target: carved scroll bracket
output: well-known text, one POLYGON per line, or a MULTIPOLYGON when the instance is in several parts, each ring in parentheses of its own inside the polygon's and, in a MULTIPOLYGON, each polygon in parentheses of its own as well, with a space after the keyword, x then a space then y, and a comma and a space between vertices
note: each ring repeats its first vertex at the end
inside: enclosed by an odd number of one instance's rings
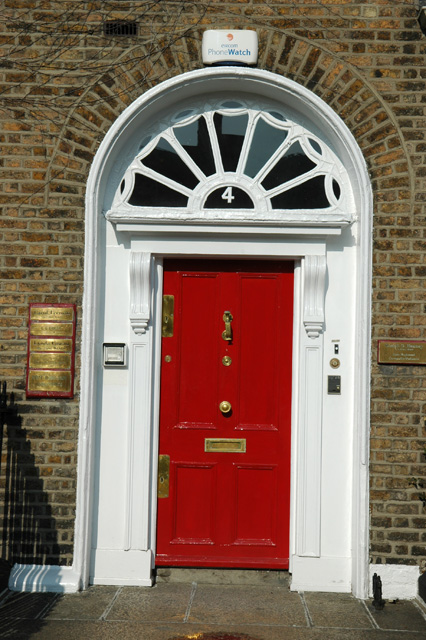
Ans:
POLYGON ((327 264, 325 255, 309 255, 305 257, 304 266, 304 305, 303 322, 308 337, 314 339, 319 337, 320 333, 324 331, 325 317, 325 293, 326 271, 327 264))
POLYGON ((140 335, 145 334, 150 318, 151 308, 151 291, 150 282, 151 254, 147 252, 132 252, 130 258, 130 322, 135 334, 140 335))

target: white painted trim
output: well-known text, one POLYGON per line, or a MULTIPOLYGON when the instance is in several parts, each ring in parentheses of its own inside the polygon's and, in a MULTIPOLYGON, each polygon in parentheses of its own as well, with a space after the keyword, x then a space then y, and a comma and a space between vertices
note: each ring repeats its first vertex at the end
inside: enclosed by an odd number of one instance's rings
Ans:
POLYGON ((150 465, 150 456, 151 444, 149 440, 151 413, 151 376, 147 375, 151 368, 151 343, 150 336, 146 336, 145 341, 131 343, 129 368, 131 375, 129 387, 129 400, 128 451, 125 532, 124 551, 137 550, 148 551, 148 527, 144 514, 148 512, 149 507, 150 465))
MULTIPOLYGON (((119 180, 127 166, 129 157, 135 157, 140 139, 136 134, 144 123, 157 116, 168 105, 200 96, 206 93, 231 92, 234 97, 238 92, 285 104, 289 111, 295 111, 328 139, 350 174, 360 231, 358 236, 356 322, 357 332, 356 370, 359 376, 355 401, 356 425, 354 437, 352 543, 353 553, 352 590, 360 597, 366 597, 368 578, 368 467, 369 383, 372 197, 366 165, 356 142, 337 114, 323 101, 304 87, 284 77, 258 69, 222 67, 193 71, 170 79, 144 93, 122 113, 106 135, 93 161, 86 191, 86 240, 82 330, 81 393, 77 476, 77 503, 73 568, 56 567, 44 568, 46 574, 57 575, 56 588, 67 589, 70 582, 77 588, 84 588, 88 585, 92 519, 92 500, 94 480, 94 432, 96 423, 97 381, 95 373, 99 357, 97 333, 102 320, 99 316, 104 250, 105 227, 102 212, 109 209, 119 180)), ((15 583, 38 591, 55 581, 43 582, 33 565, 16 565, 13 572, 15 583)), ((295 558, 292 566, 294 583, 303 588, 304 574, 301 568, 318 560, 318 570, 323 568, 322 558, 295 558)), ((201 244, 194 243, 201 255, 208 244, 214 245, 214 237, 206 238, 207 232, 201 244)), ((174 243, 163 237, 162 248, 157 248, 157 255, 165 255, 174 243)), ((253 255, 263 255, 253 242, 253 255)), ((312 228, 309 235, 313 240, 319 233, 312 228)), ((252 231, 254 241, 259 230, 254 224, 252 231)), ((313 586, 325 589, 327 584, 313 586)), ((310 580, 306 571, 306 584, 310 580)), ((313 246, 312 254, 318 253, 313 246)), ((269 235, 274 238, 272 228, 269 235)), ((246 239, 250 236, 245 229, 246 239)))
POLYGON ((145 333, 149 322, 151 313, 150 304, 151 295, 150 278, 151 254, 142 252, 131 252, 130 261, 130 322, 133 330, 138 336, 145 333))
POLYGON ((291 591, 309 591, 330 592, 351 593, 351 558, 333 558, 323 556, 319 558, 295 557, 293 565, 293 574, 290 587, 291 591))
POLYGON ((111 577, 99 578, 94 579, 93 583, 94 585, 115 586, 126 586, 147 587, 151 587, 155 584, 153 578, 145 579, 141 579, 123 578, 112 575, 111 577))
POLYGON ((68 593, 77 592, 80 588, 80 575, 71 567, 66 567, 47 565, 15 564, 11 572, 9 579, 9 587, 12 591, 31 592, 47 592, 68 593))
POLYGON ((382 586, 382 596, 384 600, 401 599, 413 599, 417 597, 418 593, 418 582, 420 575, 420 567, 415 565, 377 564, 370 564, 369 569, 369 597, 373 596, 372 584, 373 580, 373 575, 376 574, 381 578, 382 586))
POLYGON ((303 321, 308 337, 313 339, 318 338, 323 331, 325 320, 325 311, 324 307, 325 301, 326 256, 306 256, 304 263, 304 308, 303 321))
POLYGON ((322 399, 323 389, 322 380, 323 340, 321 335, 316 340, 316 344, 304 343, 301 348, 299 364, 301 381, 300 388, 298 443, 298 458, 297 474, 299 489, 297 493, 297 519, 296 556, 319 557, 321 553, 321 454, 322 432, 322 399))
POLYGON ((98 549, 94 551, 96 558, 96 564, 103 566, 103 571, 95 577, 92 584, 105 585, 144 586, 152 586, 153 580, 151 573, 152 556, 151 551, 132 550, 98 549))

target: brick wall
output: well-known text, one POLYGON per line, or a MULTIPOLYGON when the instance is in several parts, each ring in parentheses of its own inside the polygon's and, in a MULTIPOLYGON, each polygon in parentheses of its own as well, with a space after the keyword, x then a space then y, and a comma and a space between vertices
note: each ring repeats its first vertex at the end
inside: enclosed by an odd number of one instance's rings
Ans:
POLYGON ((145 89, 179 73, 201 67, 200 44, 204 28, 256 28, 260 41, 260 67, 290 77, 323 98, 344 120, 366 156, 375 195, 372 372, 371 465, 371 557, 374 562, 422 563, 426 555, 426 515, 411 479, 426 476, 424 452, 426 387, 424 367, 377 366, 375 353, 378 338, 426 339, 424 276, 426 272, 425 251, 426 146, 425 39, 418 26, 415 0, 387 0, 352 2, 348 0, 268 1, 259 0, 194 2, 89 2, 5 0, 0 15, 0 86, 2 166, 0 196, 3 209, 0 224, 0 327, 1 381, 7 384, 7 401, 3 401, 3 431, 0 487, 6 502, 2 557, 15 561, 71 563, 72 549, 78 409, 78 374, 75 400, 26 400, 24 392, 28 306, 30 302, 76 302, 80 322, 83 260, 84 194, 90 163, 99 143, 120 112, 145 89), (131 20, 138 24, 137 36, 104 37, 102 27, 104 20, 131 20))

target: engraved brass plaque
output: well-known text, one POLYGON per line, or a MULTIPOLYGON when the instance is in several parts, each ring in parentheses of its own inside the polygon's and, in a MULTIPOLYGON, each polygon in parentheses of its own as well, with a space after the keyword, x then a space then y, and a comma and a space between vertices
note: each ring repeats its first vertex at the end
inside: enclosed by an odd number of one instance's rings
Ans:
POLYGON ((76 308, 74 304, 53 303, 49 304, 39 303, 31 303, 29 310, 29 328, 27 362, 26 397, 45 397, 72 398, 74 389, 74 362, 76 318, 76 308))
POLYGON ((47 338, 30 338, 30 352, 44 352, 46 351, 71 353, 73 344, 71 339, 47 338))
POLYGON ((28 391, 59 392, 71 392, 71 383, 72 379, 70 371, 37 371, 31 370, 28 375, 28 391))
POLYGON ((71 354, 63 353, 31 353, 29 359, 29 366, 33 369, 71 369, 71 354))
POLYGON ((204 452, 219 452, 246 453, 246 439, 217 438, 206 438, 205 443, 204 452))
POLYGON ((162 337, 173 337, 174 321, 174 295, 163 295, 162 320, 162 337))
POLYGON ((56 307, 54 306, 50 307, 46 306, 41 307, 33 306, 31 307, 30 318, 32 321, 37 320, 49 321, 49 320, 53 321, 72 322, 74 319, 74 309, 71 307, 56 307))
POLYGON ((42 336, 52 335, 65 336, 73 336, 73 323, 45 322, 32 322, 31 325, 31 335, 42 336))
POLYGON ((165 498, 169 497, 169 486, 170 464, 170 455, 159 455, 158 468, 158 485, 157 494, 158 498, 165 498))
POLYGON ((393 341, 381 340, 378 345, 378 364, 395 364, 418 365, 426 365, 426 341, 393 341))

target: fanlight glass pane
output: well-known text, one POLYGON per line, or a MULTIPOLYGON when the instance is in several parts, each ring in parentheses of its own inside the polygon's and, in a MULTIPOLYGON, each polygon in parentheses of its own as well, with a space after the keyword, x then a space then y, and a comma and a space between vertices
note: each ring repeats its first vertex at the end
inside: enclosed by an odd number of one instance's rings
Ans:
POLYGON ((333 192, 336 199, 337 200, 339 200, 341 194, 341 190, 340 186, 336 180, 334 179, 333 178, 332 184, 333 192))
POLYGON ((291 146, 272 168, 261 184, 266 190, 270 190, 304 174, 313 169, 316 165, 306 154, 302 148, 300 142, 297 141, 291 146))
POLYGON ((284 141, 288 135, 287 131, 278 129, 261 118, 257 121, 251 144, 244 172, 248 177, 254 178, 276 151, 284 141))
POLYGON ((199 119, 185 126, 177 127, 173 129, 176 138, 194 162, 203 172, 207 177, 215 173, 215 165, 207 125, 204 117, 200 117, 199 119))
POLYGON ((211 209, 254 209, 254 204, 249 195, 244 191, 238 187, 232 186, 222 186, 214 191, 207 197, 204 208, 211 209))
POLYGON ((141 161, 143 165, 191 189, 198 185, 199 181, 189 168, 183 161, 168 141, 161 137, 155 148, 141 161))
POLYGON ((312 147, 317 153, 321 155, 322 154, 322 150, 321 147, 317 141, 311 138, 309 138, 309 142, 312 147))
POLYGON ((223 167, 225 172, 235 172, 237 168, 243 144, 248 122, 248 115, 229 116, 216 113, 214 116, 214 124, 219 144, 223 167))
POLYGON ((325 189, 325 175, 312 178, 303 183, 277 195, 271 198, 272 209, 322 209, 330 206, 325 189))
POLYGON ((159 182, 141 174, 135 174, 135 184, 131 195, 128 201, 130 205, 137 206, 148 206, 157 207, 161 206, 178 207, 186 207, 188 203, 188 197, 178 192, 159 182))

